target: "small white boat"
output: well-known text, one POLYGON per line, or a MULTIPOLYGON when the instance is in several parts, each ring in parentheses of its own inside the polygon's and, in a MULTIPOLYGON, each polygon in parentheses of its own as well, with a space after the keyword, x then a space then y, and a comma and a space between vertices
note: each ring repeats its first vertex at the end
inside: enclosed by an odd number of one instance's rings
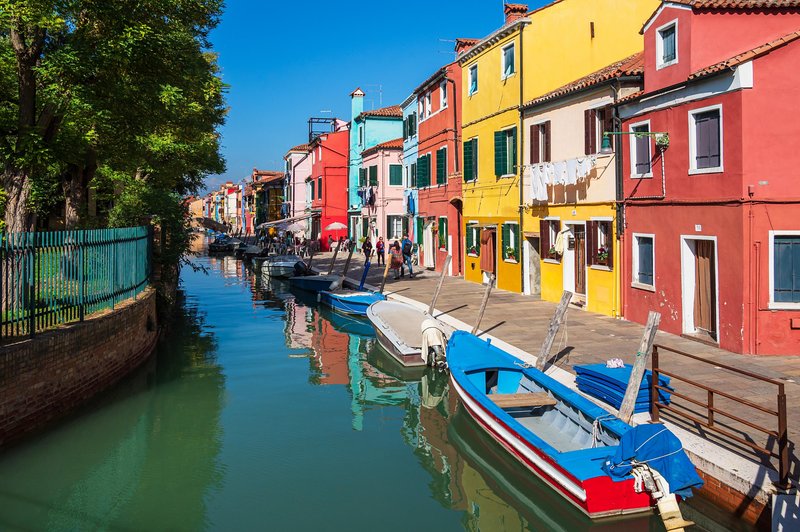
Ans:
POLYGON ((271 256, 266 259, 261 266, 262 270, 262 274, 275 278, 289 278, 297 275, 305 270, 305 264, 299 256, 295 255, 279 255, 277 256, 271 256))
POLYGON ((454 329, 433 319, 427 312, 401 302, 387 300, 374 303, 367 310, 366 315, 374 327, 379 345, 401 363, 406 366, 421 366, 426 365, 426 359, 422 356, 423 336, 423 325, 428 320, 433 320, 437 328, 441 330, 448 338, 454 329))

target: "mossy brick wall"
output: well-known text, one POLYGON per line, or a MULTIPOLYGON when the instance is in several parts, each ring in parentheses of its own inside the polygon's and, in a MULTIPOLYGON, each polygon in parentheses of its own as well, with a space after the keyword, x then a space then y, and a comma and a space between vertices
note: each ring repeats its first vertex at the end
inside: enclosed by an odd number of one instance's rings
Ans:
POLYGON ((705 483, 702 489, 697 492, 698 496, 705 498, 718 507, 737 516, 743 521, 757 530, 770 530, 771 514, 769 508, 754 498, 740 492, 708 474, 698 469, 698 473, 705 483))
POLYGON ((40 334, 33 338, 0 348, 0 447, 43 428, 48 424, 68 414, 114 384, 144 362, 153 351, 157 338, 156 295, 154 289, 148 289, 134 300, 125 301, 114 310, 79 323, 40 334))

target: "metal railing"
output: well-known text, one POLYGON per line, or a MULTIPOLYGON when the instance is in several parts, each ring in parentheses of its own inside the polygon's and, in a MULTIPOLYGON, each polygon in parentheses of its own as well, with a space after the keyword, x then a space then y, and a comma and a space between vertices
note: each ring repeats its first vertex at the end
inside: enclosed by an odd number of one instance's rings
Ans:
POLYGON ((760 454, 778 459, 778 467, 779 479, 776 485, 784 490, 790 488, 789 475, 790 471, 787 420, 786 397, 783 382, 714 361, 710 361, 697 356, 661 345, 655 344, 652 353, 652 374, 650 396, 650 413, 653 421, 659 421, 661 410, 669 411, 747 447, 760 454), (703 384, 660 367, 659 351, 664 351, 694 360, 749 378, 777 386, 776 409, 765 407, 743 398, 703 384), (778 452, 747 440, 732 432, 720 427, 715 417, 718 415, 733 420, 745 426, 774 438, 778 446, 778 452), (715 396, 723 397, 740 405, 777 418, 777 430, 764 427, 739 415, 724 410, 715 404, 715 396), (659 384, 660 375, 664 375, 697 388, 706 392, 706 403, 659 384), (690 414, 682 410, 661 402, 659 398, 659 390, 706 409, 705 419, 690 414))
POLYGON ((144 226, 130 228, 16 233, 0 234, 0 338, 6 338, 30 336, 58 325, 83 320, 86 315, 106 309, 113 309, 116 304, 128 298, 135 297, 147 287, 151 273, 152 229, 144 226))

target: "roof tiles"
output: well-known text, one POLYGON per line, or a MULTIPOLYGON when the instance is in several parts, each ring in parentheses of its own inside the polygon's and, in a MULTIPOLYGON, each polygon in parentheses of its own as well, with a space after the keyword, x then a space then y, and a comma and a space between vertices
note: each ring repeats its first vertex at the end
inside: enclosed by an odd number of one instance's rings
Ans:
POLYGON ((380 117, 393 117, 402 118, 402 110, 401 106, 397 105, 393 105, 378 109, 366 111, 363 111, 359 116, 359 118, 367 117, 371 116, 380 117))
POLYGON ((800 7, 800 0, 667 0, 671 3, 680 4, 690 6, 695 9, 753 9, 772 8, 795 7, 800 7))

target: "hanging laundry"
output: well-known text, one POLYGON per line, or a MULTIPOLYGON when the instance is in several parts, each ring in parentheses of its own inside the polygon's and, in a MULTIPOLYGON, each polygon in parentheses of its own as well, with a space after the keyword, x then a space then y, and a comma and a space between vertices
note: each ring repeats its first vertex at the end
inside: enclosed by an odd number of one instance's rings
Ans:
POLYGON ((555 172, 553 164, 549 162, 544 163, 542 167, 545 175, 545 183, 549 185, 555 184, 555 172))
POLYGON ((531 199, 535 201, 547 201, 548 197, 545 171, 542 165, 535 165, 531 167, 526 167, 525 179, 528 179, 531 185, 531 199))
POLYGON ((570 232, 570 229, 568 227, 564 227, 557 235, 554 247, 557 254, 559 255, 563 255, 566 249, 566 245, 568 237, 566 234, 570 232))
POLYGON ((566 161, 566 174, 565 185, 573 185, 577 184, 578 174, 578 163, 577 159, 570 159, 566 161))
POLYGON ((554 163, 554 184, 564 185, 566 182, 566 175, 567 169, 566 162, 562 161, 554 163))

